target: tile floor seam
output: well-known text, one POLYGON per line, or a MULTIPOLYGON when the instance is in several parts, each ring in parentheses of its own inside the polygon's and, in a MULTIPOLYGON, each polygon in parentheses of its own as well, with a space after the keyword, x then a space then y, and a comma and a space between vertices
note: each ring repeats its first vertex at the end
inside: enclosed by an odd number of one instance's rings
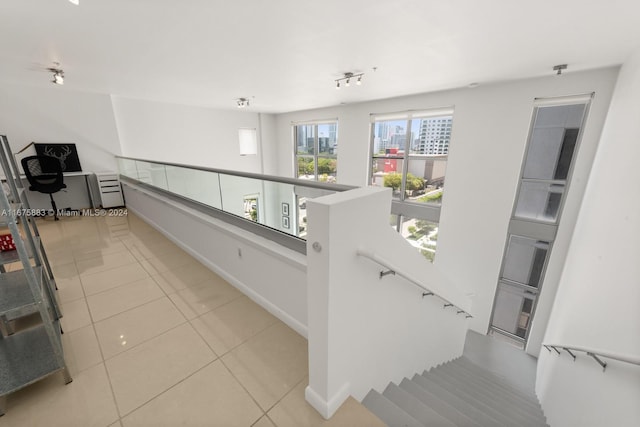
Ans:
MULTIPOLYGON (((112 401, 118 415, 118 420, 121 420, 121 415, 117 403, 113 386, 109 372, 106 365, 106 362, 100 341, 98 337, 97 331, 95 327, 95 323, 92 322, 91 324, 96 341, 98 345, 98 349, 100 353, 101 359, 101 364, 102 364, 108 381, 111 394, 112 401)), ((64 353, 64 348, 63 351, 64 353)))
MULTIPOLYGON (((115 313, 107 317, 100 319, 94 323, 98 323, 112 318, 119 315, 123 314, 127 312, 141 307, 145 305, 166 297, 167 296, 163 295, 158 297, 151 300, 145 301, 145 302, 117 313, 115 313)), ((90 316, 91 314, 91 309, 87 300, 87 306, 89 310, 90 316)))
POLYGON ((259 403, 253 395, 246 387, 236 376, 233 372, 226 364, 222 358, 223 357, 219 357, 219 359, 224 367, 229 373, 232 377, 248 395, 258 408, 258 409, 264 414, 255 421, 257 422, 261 417, 266 415, 266 412, 259 403))
POLYGON ((81 276, 85 276, 95 274, 102 273, 121 267, 127 266, 132 264, 139 263, 135 257, 129 251, 129 253, 134 259, 134 261, 122 264, 112 267, 106 268, 103 270, 98 271, 90 273, 85 273, 80 271, 77 265, 77 263, 74 259, 74 263, 76 263, 76 270, 78 271, 78 275, 81 276))
MULTIPOLYGON (((84 296, 87 298, 102 294, 113 290, 118 289, 131 284, 145 280, 149 278, 153 279, 153 277, 149 275, 148 276, 143 278, 134 280, 123 284, 118 285, 112 288, 107 289, 88 295, 84 296)), ((160 286, 154 279, 154 282, 159 288, 160 286)), ((84 291, 84 285, 83 287, 83 293, 84 291)))
MULTIPOLYGON (((147 276, 140 279, 138 279, 131 281, 126 282, 126 283, 115 286, 112 288, 105 289, 101 291, 87 295, 85 296, 88 297, 98 295, 102 293, 106 292, 126 286, 139 281, 144 280, 147 278, 151 278, 153 277, 147 274, 147 276)), ((83 288, 83 293, 84 291, 84 285, 81 280, 81 284, 83 288)), ((154 280, 158 286, 160 286, 157 282, 157 281, 154 280)))
MULTIPOLYGON (((188 319, 189 321, 194 320, 198 318, 203 315, 208 314, 227 304, 226 302, 225 304, 210 309, 200 314, 195 313, 198 315, 192 319, 188 319)), ((244 294, 240 293, 240 295, 228 301, 228 303, 230 303, 244 296, 244 294)), ((181 292, 179 291, 172 294, 171 295, 181 292)), ((181 313, 183 312, 180 309, 181 313)))
POLYGON ((250 427, 254 427, 258 422, 264 418, 266 418, 276 427, 278 427, 268 415, 266 412, 262 417, 258 418, 250 427))
MULTIPOLYGON (((107 255, 112 255, 120 253, 126 251, 130 252, 130 250, 123 244, 124 248, 120 250, 117 250, 112 252, 96 254, 95 256, 91 256, 87 258, 83 258, 79 259, 76 256, 73 251, 73 248, 71 251, 71 255, 74 259, 76 261, 86 261, 101 257, 107 255)), ((103 249, 98 249, 96 250, 86 251, 88 252, 102 252, 103 249)), ((84 252, 79 252, 82 253, 84 252)))
MULTIPOLYGON (((179 327, 184 325, 186 323, 190 323, 186 320, 174 326, 169 329, 163 331, 158 334, 144 340, 130 347, 125 350, 115 354, 103 360, 105 363, 115 358, 116 357, 126 353, 133 349, 137 348, 141 345, 161 336, 179 327)), ((98 342, 101 346, 99 338, 98 342)))
MULTIPOLYGON (((155 395, 146 401, 123 415, 120 416, 120 420, 121 419, 131 414, 162 395, 166 393, 189 378, 196 374, 210 365, 214 363, 220 358, 214 357, 214 359, 204 365, 185 377, 180 380, 166 389, 155 395)), ((116 401, 116 407, 118 407, 118 412, 120 415, 120 410, 116 401)), ((110 379, 108 368, 107 371, 107 375, 110 379)), ((216 356, 214 352, 213 355, 216 356)), ((106 362, 105 367, 106 369, 106 362)))
POLYGON ((264 412, 266 414, 273 409, 284 399, 292 392, 294 391, 297 386, 306 380, 308 374, 307 374, 299 381, 288 391, 276 402, 264 412))
MULTIPOLYGON (((166 296, 161 296, 159 297, 145 302, 141 304, 136 306, 114 314, 94 322, 92 323, 100 323, 107 320, 119 315, 121 315, 128 312, 139 308, 157 301, 158 300, 163 298, 166 296)), ((90 311, 88 301, 86 301, 87 307, 90 313, 90 311)), ((181 311, 180 313, 184 318, 184 316, 181 311)))
MULTIPOLYGON (((254 334, 248 337, 236 345, 230 348, 226 351, 218 356, 220 359, 224 356, 247 342, 251 339, 255 337, 277 323, 279 319, 277 317, 275 321, 267 325, 258 331, 254 334)), ((196 327, 191 322, 196 320, 203 316, 212 312, 224 306, 220 306, 213 310, 203 314, 193 319, 189 320, 189 321, 196 331, 199 333, 196 327)), ((209 345, 206 339, 201 335, 205 342, 209 345)), ((214 353, 218 354, 213 348, 214 353)))

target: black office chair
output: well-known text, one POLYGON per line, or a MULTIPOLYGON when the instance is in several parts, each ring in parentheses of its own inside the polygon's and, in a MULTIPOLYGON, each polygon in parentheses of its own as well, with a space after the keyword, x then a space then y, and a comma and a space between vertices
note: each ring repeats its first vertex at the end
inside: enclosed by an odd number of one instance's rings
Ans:
POLYGON ((57 213, 57 208, 54 200, 52 194, 66 188, 66 186, 63 181, 63 172, 59 160, 55 158, 47 156, 30 156, 22 159, 21 162, 23 169, 30 184, 29 190, 49 194, 54 214, 54 220, 59 220, 57 213))

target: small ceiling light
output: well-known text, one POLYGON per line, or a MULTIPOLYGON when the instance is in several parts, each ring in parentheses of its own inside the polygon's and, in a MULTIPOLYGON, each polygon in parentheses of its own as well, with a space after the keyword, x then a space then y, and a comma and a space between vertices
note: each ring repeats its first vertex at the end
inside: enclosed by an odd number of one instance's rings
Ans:
POLYGON ((69 0, 72 4, 77 5, 79 5, 79 0, 69 0))
POLYGON ((249 99, 245 98, 238 98, 236 101, 238 109, 239 108, 245 108, 249 106, 250 104, 250 103, 249 99))
POLYGON ((361 86, 362 82, 362 77, 364 73, 361 73, 355 74, 351 72, 346 72, 343 77, 340 78, 335 80, 336 82, 336 89, 339 89, 340 87, 341 82, 344 81, 345 85, 345 86, 349 87, 351 83, 351 79, 356 78, 357 78, 356 84, 361 86))
POLYGON ((54 62, 54 67, 47 68, 47 70, 53 73, 53 76, 52 83, 60 85, 64 85, 64 71, 60 68, 59 67, 60 64, 58 62, 54 62))
POLYGON ((557 71, 557 75, 561 75, 563 70, 567 69, 567 64, 561 64, 553 67, 553 70, 556 71, 557 71))

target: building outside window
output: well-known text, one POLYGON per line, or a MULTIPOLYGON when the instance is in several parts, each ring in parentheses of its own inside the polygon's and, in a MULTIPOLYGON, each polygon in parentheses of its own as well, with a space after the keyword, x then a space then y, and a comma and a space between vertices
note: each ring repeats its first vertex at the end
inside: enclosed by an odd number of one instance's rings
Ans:
POLYGON ((296 166, 296 178, 309 179, 324 182, 335 183, 337 179, 337 152, 338 148, 337 144, 338 128, 337 121, 303 123, 294 125, 294 134, 295 154, 296 166))
POLYGON ((371 185, 389 187, 393 190, 392 217, 395 221, 392 226, 399 232, 428 259, 433 261, 437 245, 438 225, 442 200, 444 191, 445 175, 453 122, 453 109, 439 109, 434 110, 383 115, 372 115, 371 134, 371 185))

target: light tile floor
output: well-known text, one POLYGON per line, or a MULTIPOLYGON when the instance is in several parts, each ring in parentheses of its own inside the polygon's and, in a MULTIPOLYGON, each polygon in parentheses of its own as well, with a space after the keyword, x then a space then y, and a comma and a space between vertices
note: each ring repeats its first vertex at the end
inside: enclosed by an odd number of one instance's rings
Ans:
POLYGON ((137 217, 131 214, 124 217, 101 217, 63 218, 59 221, 39 220, 38 225, 59 286, 58 296, 64 315, 62 320, 65 357, 74 381, 65 386, 59 373, 8 396, 6 416, 0 417, 0 427, 51 426, 218 426, 295 427, 318 426, 384 426, 382 422, 351 397, 330 421, 325 421, 303 400, 308 371, 307 341, 137 217))

